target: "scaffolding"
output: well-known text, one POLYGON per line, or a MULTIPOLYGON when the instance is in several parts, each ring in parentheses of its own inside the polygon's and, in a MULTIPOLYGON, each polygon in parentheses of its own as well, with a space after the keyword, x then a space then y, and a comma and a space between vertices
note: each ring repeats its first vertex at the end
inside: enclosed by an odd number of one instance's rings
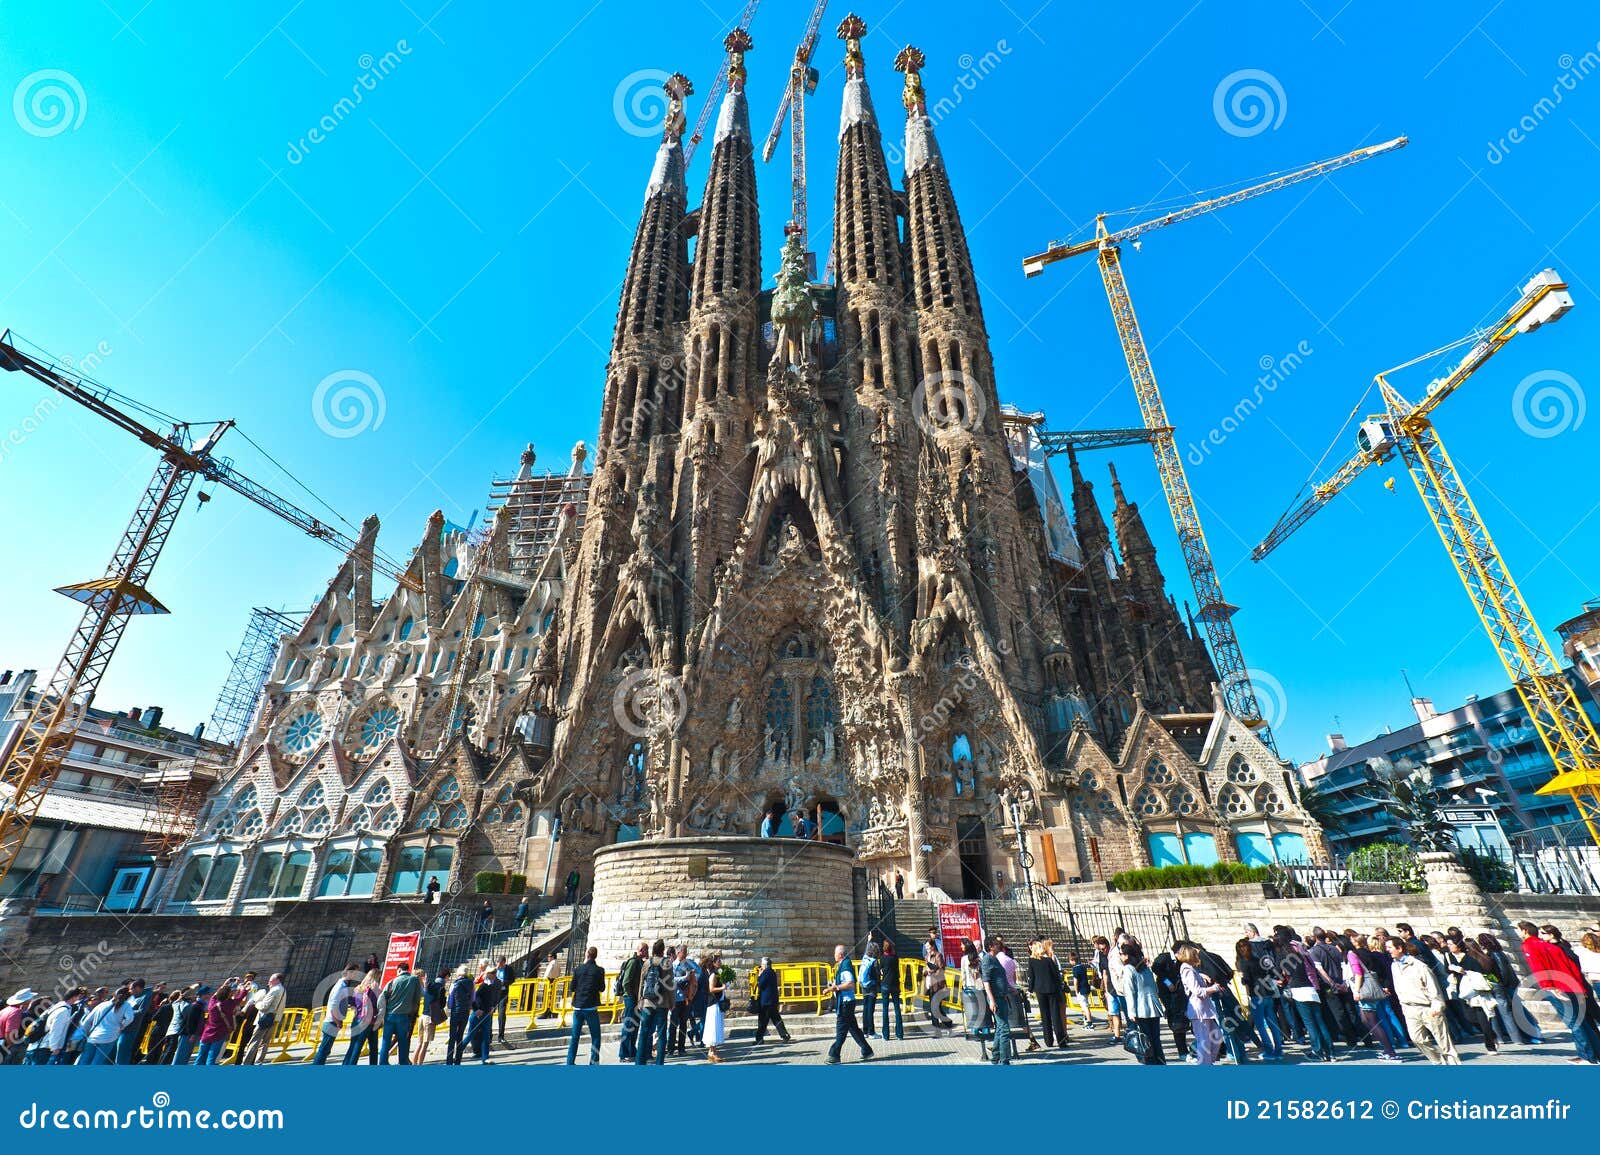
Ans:
POLYGON ((261 689, 269 673, 283 635, 300 630, 306 614, 295 615, 263 607, 252 609, 244 637, 237 652, 233 657, 231 669, 219 693, 209 724, 210 737, 215 741, 236 746, 244 735, 256 708, 261 689))
POLYGON ((493 480, 488 512, 491 523, 500 506, 510 506, 512 518, 508 539, 510 570, 519 577, 530 578, 535 573, 554 541, 562 510, 571 505, 574 517, 572 540, 581 538, 587 507, 590 476, 584 473, 530 475, 504 480, 493 480))

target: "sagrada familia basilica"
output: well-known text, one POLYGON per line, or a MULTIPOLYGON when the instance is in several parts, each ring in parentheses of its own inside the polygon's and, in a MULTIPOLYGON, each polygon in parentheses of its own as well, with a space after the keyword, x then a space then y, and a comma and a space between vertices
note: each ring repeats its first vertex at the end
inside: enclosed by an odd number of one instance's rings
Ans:
POLYGON ((729 69, 699 206, 690 203, 683 141, 688 80, 676 75, 621 293, 593 456, 581 442, 564 471, 537 471, 531 445, 514 477, 495 483, 488 525, 464 528, 430 517, 402 587, 374 599, 375 518, 297 633, 284 638, 240 751, 167 877, 160 909, 252 913, 285 898, 372 898, 470 888, 480 869, 559 879, 616 841, 756 833, 768 813, 786 835, 803 819, 879 873, 974 898, 1010 881, 1069 883, 1148 864, 1316 858, 1322 841, 1275 753, 1224 708, 1206 646, 1169 593, 1141 513, 1112 475, 1110 523, 1076 459, 1063 502, 1025 419, 1000 403, 976 275, 921 83, 922 53, 902 50, 904 174, 891 174, 860 43, 866 27, 853 16, 839 29, 846 53, 835 194, 834 284, 812 284, 798 238, 790 234, 772 288, 765 281, 742 31, 728 37, 729 69))

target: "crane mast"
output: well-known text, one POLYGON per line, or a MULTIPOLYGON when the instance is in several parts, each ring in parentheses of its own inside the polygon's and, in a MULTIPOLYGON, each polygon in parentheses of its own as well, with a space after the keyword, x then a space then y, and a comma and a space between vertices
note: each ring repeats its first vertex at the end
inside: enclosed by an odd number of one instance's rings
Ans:
MULTIPOLYGON (((0 770, 0 882, 9 874, 54 779, 78 721, 85 717, 131 616, 169 612, 146 587, 196 476, 228 487, 314 537, 351 551, 358 547, 355 541, 249 478, 212 452, 221 437, 235 425, 232 420, 220 422, 191 446, 189 425, 178 424, 164 435, 117 406, 117 394, 19 349, 9 330, 0 336, 0 370, 23 372, 157 450, 162 455, 134 513, 123 532, 101 578, 60 587, 58 591, 86 606, 60 661, 40 692, 0 770)), ((419 584, 394 563, 374 556, 374 567, 415 590, 419 584)))
POLYGON ((809 280, 816 280, 816 257, 809 245, 809 225, 807 195, 806 158, 805 97, 817 89, 818 71, 810 65, 818 40, 820 27, 827 5, 827 0, 816 0, 800 43, 796 48, 788 84, 763 148, 762 162, 770 162, 782 134, 785 118, 789 118, 791 143, 791 216, 787 231, 798 234, 805 253, 809 280))
POLYGON ((1432 421, 1432 413, 1513 337, 1560 318, 1572 307, 1567 285, 1549 268, 1527 283, 1517 303, 1493 327, 1478 334, 1468 353, 1449 374, 1433 382, 1422 402, 1412 405, 1388 380, 1389 369, 1375 378, 1386 409, 1361 421, 1356 453, 1315 488, 1311 497, 1289 511, 1251 555, 1256 562, 1265 558, 1369 466, 1386 462, 1399 453, 1458 575, 1555 768, 1556 775, 1537 791, 1541 794, 1566 794, 1572 799, 1593 840, 1600 844, 1600 739, 1516 583, 1432 421))
POLYGON ((1277 748, 1261 711, 1232 621, 1237 608, 1226 600, 1204 532, 1121 266, 1120 243, 1131 240, 1137 246, 1143 234, 1236 204, 1404 147, 1408 139, 1403 136, 1381 144, 1357 150, 1265 179, 1235 192, 1213 197, 1118 231, 1107 230, 1104 213, 1096 217, 1096 237, 1076 244, 1052 243, 1044 252, 1025 258, 1022 269, 1027 277, 1038 276, 1048 264, 1094 251, 1130 376, 1150 441, 1184 561, 1195 592, 1199 620, 1205 630, 1228 711, 1251 726, 1275 753, 1277 748))

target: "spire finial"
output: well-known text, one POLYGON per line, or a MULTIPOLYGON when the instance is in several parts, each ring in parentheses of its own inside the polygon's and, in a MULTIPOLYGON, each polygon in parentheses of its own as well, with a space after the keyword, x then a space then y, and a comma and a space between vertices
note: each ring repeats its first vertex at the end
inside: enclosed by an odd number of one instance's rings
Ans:
POLYGON ((926 116, 926 100, 920 73, 926 62, 925 56, 921 50, 908 44, 897 56, 894 63, 895 70, 907 74, 902 99, 907 112, 914 116, 926 116))
POLYGON ((1117 505, 1126 505, 1127 503, 1114 463, 1108 465, 1114 495, 1117 505))
POLYGON ((727 75, 728 79, 728 87, 731 92, 740 93, 744 91, 746 75, 743 59, 745 53, 753 49, 753 40, 744 28, 736 28, 724 39, 724 46, 729 55, 727 75))
POLYGON ((838 38, 846 41, 845 67, 847 79, 864 79, 864 59, 859 41, 865 36, 868 29, 864 20, 854 13, 850 13, 841 22, 837 31, 838 38))
POLYGON ((663 141, 670 143, 681 139, 686 126, 686 119, 684 113, 684 101, 686 97, 693 94, 692 82, 682 72, 675 72, 663 82, 663 86, 669 97, 669 104, 663 127, 663 141))

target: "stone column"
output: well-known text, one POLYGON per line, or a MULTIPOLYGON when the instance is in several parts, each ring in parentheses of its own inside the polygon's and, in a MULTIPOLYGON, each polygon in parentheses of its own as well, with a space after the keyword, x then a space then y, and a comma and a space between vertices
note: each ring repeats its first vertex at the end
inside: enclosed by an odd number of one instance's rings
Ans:
POLYGON ((1440 929, 1453 925, 1472 935, 1487 931, 1500 933, 1481 891, 1452 852, 1428 852, 1418 855, 1423 867, 1428 897, 1440 929))

